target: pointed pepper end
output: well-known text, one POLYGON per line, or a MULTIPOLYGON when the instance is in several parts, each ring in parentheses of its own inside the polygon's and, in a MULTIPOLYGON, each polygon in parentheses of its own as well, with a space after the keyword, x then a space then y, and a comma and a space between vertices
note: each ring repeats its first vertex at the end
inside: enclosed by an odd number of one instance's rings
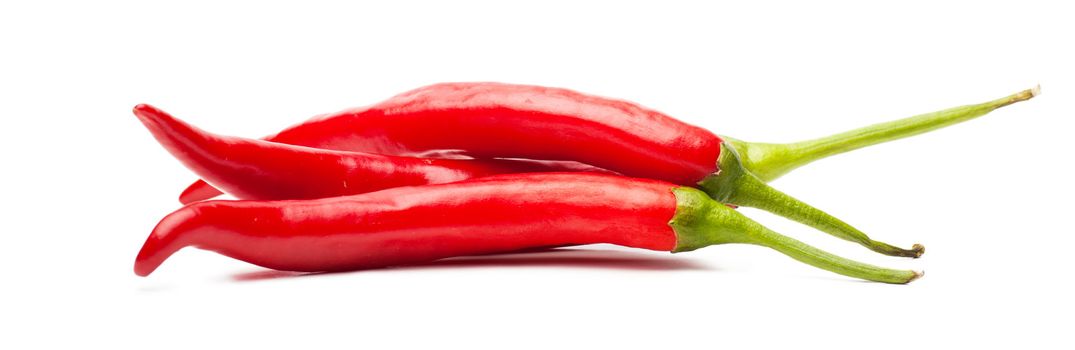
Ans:
POLYGON ((160 110, 153 106, 148 104, 139 104, 134 106, 132 110, 133 114, 140 119, 145 119, 152 118, 153 115, 161 113, 160 110))
POLYGON ((163 251, 165 244, 160 239, 152 233, 139 252, 135 261, 134 268, 135 274, 142 277, 146 277, 156 270, 171 253, 163 251))
POLYGON ((156 270, 170 254, 165 254, 161 251, 162 245, 159 239, 155 236, 151 235, 138 254, 134 266, 134 273, 139 276, 146 277, 156 270))
POLYGON ((136 262, 134 268, 135 274, 141 277, 145 277, 152 273, 156 268, 158 266, 153 266, 149 264, 146 264, 142 262, 136 262))
POLYGON ((200 201, 211 199, 222 194, 221 192, 202 180, 198 180, 186 188, 179 196, 179 202, 184 205, 200 201))
POLYGON ((183 207, 164 217, 150 233, 135 259, 134 272, 140 276, 147 276, 153 272, 175 252, 191 243, 189 235, 196 232, 200 224, 198 219, 203 211, 198 203, 190 206, 183 207))

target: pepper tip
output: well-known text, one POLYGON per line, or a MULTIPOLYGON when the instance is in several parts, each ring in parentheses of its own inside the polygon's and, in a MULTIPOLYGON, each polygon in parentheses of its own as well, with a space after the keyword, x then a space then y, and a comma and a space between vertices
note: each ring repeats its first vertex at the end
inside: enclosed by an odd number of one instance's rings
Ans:
POLYGON ((152 267, 147 267, 142 264, 138 263, 136 263, 134 269, 134 273, 139 276, 142 277, 146 277, 150 274, 156 269, 152 267))
POLYGON ((143 103, 139 103, 132 108, 132 112, 136 115, 140 115, 138 114, 145 112, 143 111, 154 109, 154 107, 148 104, 143 103))
POLYGON ((202 180, 198 180, 182 191, 178 199, 181 204, 185 205, 196 202, 210 199, 221 194, 221 192, 202 180))
POLYGON ((148 104, 138 104, 132 108, 132 113, 141 121, 148 127, 152 123, 154 119, 156 114, 153 112, 157 111, 156 108, 148 104))
POLYGON ((152 235, 140 251, 134 263, 134 273, 141 277, 146 277, 156 270, 161 264, 166 257, 161 257, 159 251, 159 243, 152 235))
POLYGON ((1032 97, 1034 97, 1040 95, 1041 91, 1040 83, 1030 90, 1031 96, 1032 97))
POLYGON ((197 230, 200 225, 198 221, 199 216, 205 209, 200 205, 196 204, 183 207, 164 217, 150 233, 135 259, 134 268, 135 274, 144 277, 155 271, 172 254, 190 243, 188 235, 197 230))

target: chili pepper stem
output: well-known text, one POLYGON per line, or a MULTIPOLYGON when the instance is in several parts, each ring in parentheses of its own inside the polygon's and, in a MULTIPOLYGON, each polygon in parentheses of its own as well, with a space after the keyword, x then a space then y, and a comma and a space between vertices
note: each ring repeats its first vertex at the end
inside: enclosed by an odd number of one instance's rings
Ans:
POLYGON ((704 179, 698 184, 706 193, 719 202, 762 209, 812 227, 842 239, 857 243, 874 251, 885 255, 918 258, 924 253, 925 249, 921 244, 914 244, 911 249, 903 249, 886 243, 873 240, 860 230, 825 212, 790 196, 768 185, 745 168, 737 151, 725 142, 722 147, 718 163, 718 172, 704 179))
POLYGON ((752 244, 767 247, 778 251, 794 259, 812 266, 843 275, 872 281, 897 284, 905 284, 922 276, 921 272, 885 268, 863 263, 840 257, 768 229, 734 210, 708 198, 707 194, 692 188, 681 187, 673 190, 677 198, 677 206, 676 215, 670 223, 677 233, 677 242, 674 252, 689 251, 711 245, 734 243, 752 244))
POLYGON ((731 143, 742 156, 743 166, 764 182, 769 182, 799 167, 824 158, 869 146, 912 136, 977 118, 999 108, 1019 102, 1028 100, 1040 94, 1040 86, 1005 97, 980 104, 967 105, 868 126, 816 139, 786 144, 762 143, 749 142, 723 137, 726 141, 731 143))
POLYGON ((798 261, 842 275, 880 282, 898 284, 906 284, 922 276, 922 272, 910 270, 899 270, 880 267, 840 257, 786 236, 779 234, 760 226, 753 237, 755 241, 750 243, 767 247, 778 251, 798 261))

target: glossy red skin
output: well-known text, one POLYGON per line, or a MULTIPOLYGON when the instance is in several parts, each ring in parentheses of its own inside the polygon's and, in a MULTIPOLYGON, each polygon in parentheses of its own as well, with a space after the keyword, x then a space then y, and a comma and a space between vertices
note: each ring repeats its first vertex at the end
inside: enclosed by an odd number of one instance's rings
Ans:
POLYGON ((676 246, 676 234, 668 224, 675 214, 677 203, 670 183, 608 175, 568 173, 500 175, 447 184, 395 188, 353 196, 308 200, 274 201, 207 201, 189 205, 165 217, 152 232, 136 259, 135 273, 144 276, 152 272, 169 256, 182 247, 193 246, 272 269, 294 271, 341 271, 426 262, 450 257, 508 252, 537 247, 607 243, 654 250, 671 251, 676 246))
MULTIPOLYGON (((504 160, 457 160, 388 156, 359 152, 345 152, 290 145, 265 141, 216 135, 198 129, 154 107, 142 104, 134 107, 134 113, 160 143, 173 155, 202 178, 241 199, 308 199, 365 193, 395 187, 445 183, 498 174, 563 170, 561 167, 549 167, 535 162, 504 160)), ((576 170, 601 171, 590 167, 576 170)))
MULTIPOLYGON (((390 155, 447 157, 460 155, 477 158, 516 158, 576 161, 631 176, 657 179, 683 185, 693 185, 715 171, 722 139, 707 130, 684 123, 659 112, 629 102, 594 96, 560 88, 492 83, 444 83, 416 89, 375 105, 317 117, 267 138, 271 141, 319 148, 365 152, 390 155)), ((192 186, 186 199, 191 201, 200 190, 192 186)))

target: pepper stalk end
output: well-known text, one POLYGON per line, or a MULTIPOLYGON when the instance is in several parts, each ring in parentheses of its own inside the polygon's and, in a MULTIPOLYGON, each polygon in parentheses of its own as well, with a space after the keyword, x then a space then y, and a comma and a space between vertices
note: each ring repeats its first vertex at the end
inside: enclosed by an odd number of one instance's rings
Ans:
POLYGON ((771 248, 801 262, 842 275, 878 282, 898 284, 908 283, 922 276, 922 272, 884 268, 840 257, 791 238, 772 231, 735 210, 713 200, 705 193, 697 189, 685 187, 673 188, 677 203, 676 214, 669 224, 675 232, 677 240, 674 252, 685 252, 712 245, 732 243, 752 244, 771 248))
POLYGON ((712 198, 722 203, 758 208, 815 228, 839 238, 859 244, 884 255, 917 258, 924 254, 925 248, 920 244, 916 244, 909 250, 871 239, 868 235, 839 219, 825 212, 771 187, 743 166, 739 153, 731 144, 725 141, 721 146, 718 162, 718 171, 699 182, 698 186, 712 198))
POLYGON ((908 283, 924 277, 925 273, 923 269, 923 271, 916 271, 912 270, 911 272, 915 273, 914 274, 914 276, 906 282, 908 282, 908 283))

